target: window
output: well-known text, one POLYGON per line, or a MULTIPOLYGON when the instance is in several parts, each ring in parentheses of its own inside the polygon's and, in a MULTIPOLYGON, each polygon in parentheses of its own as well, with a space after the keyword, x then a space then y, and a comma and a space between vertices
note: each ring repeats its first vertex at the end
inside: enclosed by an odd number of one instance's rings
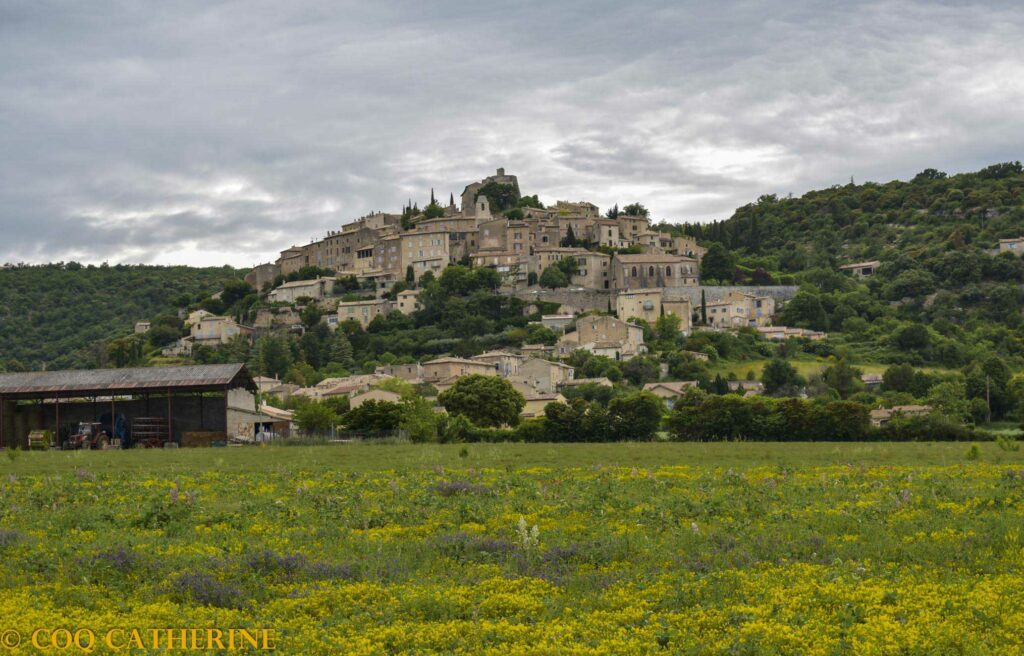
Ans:
POLYGON ((649 274, 648 272, 649 277, 654 277, 655 275, 655 271, 653 266, 649 266, 649 274))
POLYGON ((671 266, 666 266, 666 275, 667 277, 671 277, 672 275, 672 270, 671 266))
POLYGON ((638 267, 634 266, 632 268, 632 276, 635 277, 638 275, 637 272, 637 268, 638 267))

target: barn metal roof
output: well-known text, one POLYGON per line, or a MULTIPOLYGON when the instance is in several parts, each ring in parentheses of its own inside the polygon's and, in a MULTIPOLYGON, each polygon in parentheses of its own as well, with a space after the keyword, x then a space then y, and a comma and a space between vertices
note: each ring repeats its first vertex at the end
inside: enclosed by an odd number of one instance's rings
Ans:
POLYGON ((255 392, 256 386, 244 364, 217 364, 165 367, 52 371, 0 374, 0 397, 11 398, 46 398, 51 395, 64 397, 159 392, 170 389, 174 391, 209 391, 230 387, 244 387, 255 392))

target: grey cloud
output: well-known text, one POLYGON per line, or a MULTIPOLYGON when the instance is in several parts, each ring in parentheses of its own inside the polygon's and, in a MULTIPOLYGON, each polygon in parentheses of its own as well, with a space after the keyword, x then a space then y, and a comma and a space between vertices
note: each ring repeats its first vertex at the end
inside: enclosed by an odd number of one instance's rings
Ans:
POLYGON ((641 199, 662 219, 721 219, 762 193, 796 193, 845 181, 907 177, 928 166, 956 171, 1021 157, 1024 129, 1024 10, 1018 3, 890 0, 841 3, 790 2, 529 1, 512 4, 386 0, 379 2, 113 2, 68 3, 11 0, 0 6, 0 261, 85 260, 252 264, 371 210, 396 210, 410 197, 422 204, 432 186, 442 198, 501 165, 518 174, 525 190, 546 200, 587 198, 603 206, 641 199))

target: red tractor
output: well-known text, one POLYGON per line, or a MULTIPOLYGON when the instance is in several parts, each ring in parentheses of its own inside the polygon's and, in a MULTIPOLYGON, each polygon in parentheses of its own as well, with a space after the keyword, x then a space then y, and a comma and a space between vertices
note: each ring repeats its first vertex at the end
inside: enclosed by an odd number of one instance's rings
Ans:
POLYGON ((100 449, 109 442, 109 435, 103 423, 81 422, 78 425, 78 429, 70 434, 63 444, 63 448, 67 450, 86 449, 100 449))

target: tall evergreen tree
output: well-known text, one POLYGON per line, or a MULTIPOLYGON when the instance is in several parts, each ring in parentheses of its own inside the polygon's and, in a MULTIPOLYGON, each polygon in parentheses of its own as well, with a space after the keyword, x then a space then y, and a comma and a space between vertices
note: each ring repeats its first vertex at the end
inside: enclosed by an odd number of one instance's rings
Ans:
POLYGON ((353 355, 353 348, 344 330, 339 329, 335 331, 330 357, 331 362, 335 362, 348 369, 354 368, 353 355))

